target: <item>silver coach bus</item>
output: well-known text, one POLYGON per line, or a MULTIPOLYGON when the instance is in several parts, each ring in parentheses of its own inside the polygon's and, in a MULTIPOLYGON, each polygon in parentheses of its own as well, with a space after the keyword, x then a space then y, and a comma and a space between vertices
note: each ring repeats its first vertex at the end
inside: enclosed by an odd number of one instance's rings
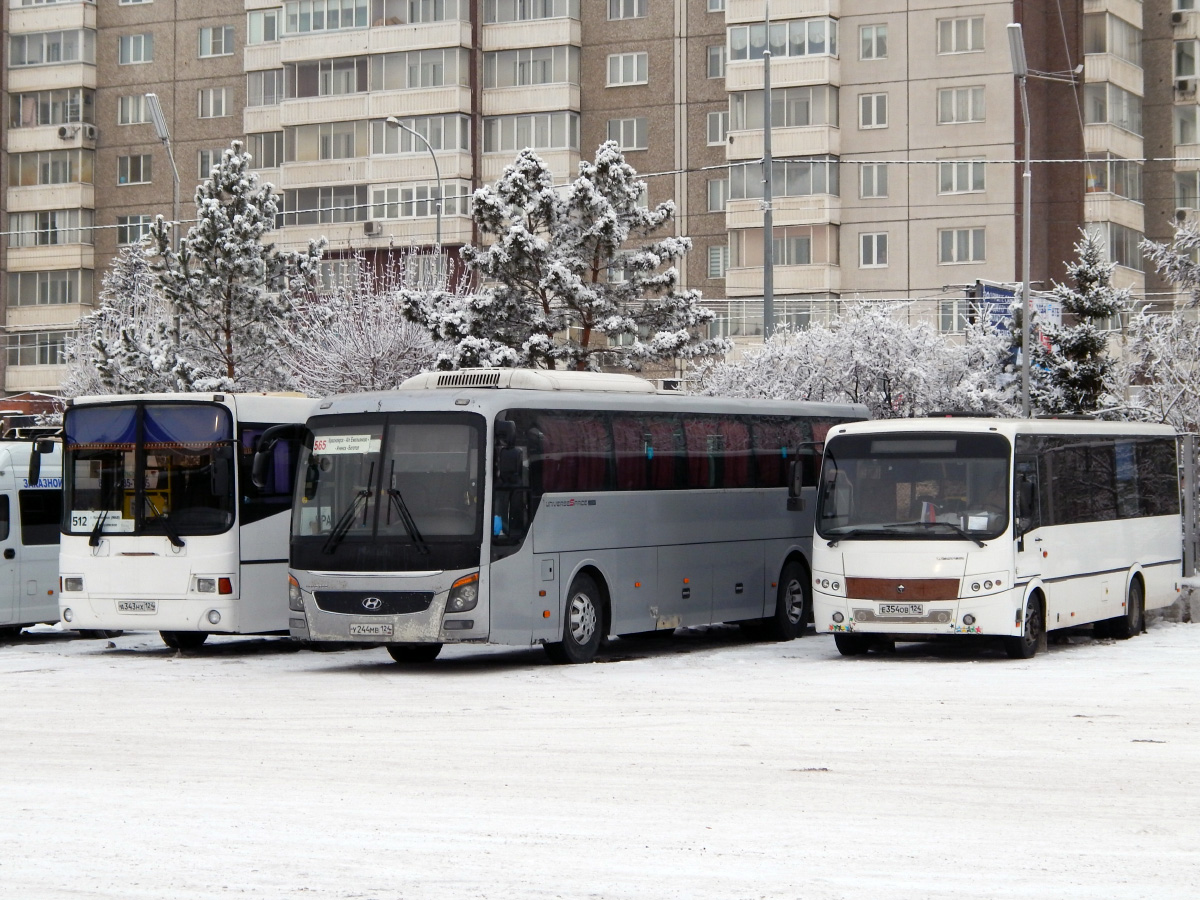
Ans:
POLYGON ((653 632, 717 622, 750 622, 777 640, 798 637, 811 613, 811 508, 799 515, 786 509, 789 471, 800 455, 816 476, 816 449, 832 425, 866 417, 859 406, 722 399, 658 393, 650 382, 628 375, 521 370, 472 370, 419 376, 392 392, 340 396, 323 402, 311 419, 298 467, 290 547, 291 634, 306 641, 384 643, 396 662, 432 661, 444 643, 542 644, 557 662, 590 662, 606 635, 653 632))

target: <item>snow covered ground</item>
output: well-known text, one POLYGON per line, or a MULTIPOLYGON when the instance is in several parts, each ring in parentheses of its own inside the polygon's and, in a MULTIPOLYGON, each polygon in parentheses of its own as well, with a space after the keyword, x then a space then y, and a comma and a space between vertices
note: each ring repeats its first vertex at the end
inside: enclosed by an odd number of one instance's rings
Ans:
POLYGON ((321 653, 297 650, 284 639, 220 638, 188 657, 165 649, 155 634, 128 634, 106 643, 44 629, 0 650, 0 896, 18 898, 437 898, 1195 898, 1200 891, 1200 626, 1161 623, 1124 644, 1077 638, 1027 662, 1010 662, 997 647, 900 645, 898 653, 843 660, 825 636, 784 644, 752 644, 731 628, 688 631, 669 641, 613 642, 597 665, 552 667, 539 649, 457 648, 432 665, 405 670, 379 649, 321 653))

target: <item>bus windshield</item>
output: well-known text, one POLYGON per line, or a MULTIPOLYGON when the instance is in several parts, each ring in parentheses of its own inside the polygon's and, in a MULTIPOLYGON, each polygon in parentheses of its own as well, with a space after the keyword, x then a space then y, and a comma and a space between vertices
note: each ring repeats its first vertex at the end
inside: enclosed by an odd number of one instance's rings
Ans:
POLYGON ((293 516, 293 566, 318 570, 427 571, 478 565, 482 534, 481 490, 485 420, 473 413, 432 414, 396 413, 382 415, 344 416, 310 422, 311 437, 301 454, 293 516))
POLYGON ((838 435, 826 445, 818 497, 816 529, 821 538, 832 541, 848 538, 885 539, 961 539, 980 541, 999 537, 1009 525, 1009 441, 999 434, 939 433, 893 433, 881 435, 838 435))
POLYGON ((205 403, 140 402, 72 408, 65 413, 64 508, 64 531, 75 534, 124 533, 166 534, 177 542, 182 535, 217 534, 233 526, 235 489, 232 417, 226 407, 205 403))

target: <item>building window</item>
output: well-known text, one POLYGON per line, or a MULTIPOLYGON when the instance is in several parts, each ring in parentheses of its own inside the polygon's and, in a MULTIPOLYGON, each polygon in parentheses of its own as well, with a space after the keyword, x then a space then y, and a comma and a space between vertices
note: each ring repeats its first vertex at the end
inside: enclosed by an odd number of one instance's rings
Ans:
MULTIPOLYGON (((425 218, 437 216, 437 182, 372 187, 372 206, 371 219, 425 218)), ((442 215, 447 216, 469 215, 470 209, 471 189, 470 182, 451 180, 442 182, 442 215)))
MULTIPOLYGON (((827 194, 839 195, 839 162, 833 158, 772 160, 772 188, 774 197, 791 197, 827 194)), ((763 175, 761 162, 734 163, 729 166, 729 198, 734 200, 749 199, 761 199, 763 195, 763 175)))
POLYGON ((9 187, 79 183, 94 184, 94 150, 73 149, 13 154, 9 155, 8 182, 9 187))
POLYGON ((203 119, 225 117, 231 115, 231 111, 229 107, 229 88, 201 88, 198 93, 198 116, 203 119))
POLYGON ((92 29, 74 29, 68 30, 10 35, 8 67, 12 68, 77 62, 94 63, 96 31, 92 29))
POLYGON ((336 185, 334 186, 285 190, 283 197, 283 218, 285 226, 295 225, 332 224, 367 220, 367 185, 336 185))
MULTIPOLYGON (((839 228, 834 224, 805 226, 776 226, 773 244, 773 262, 779 265, 838 265, 839 228)), ((730 232, 730 266, 735 268, 746 267, 759 267, 763 265, 763 229, 737 229, 730 232)))
POLYGON ((985 231, 982 227, 971 229, 944 229, 938 231, 939 253, 938 261, 943 264, 985 261, 985 231))
MULTIPOLYGON (((294 34, 362 28, 368 27, 368 0, 292 0, 284 4, 285 33, 294 34)), ((411 6, 419 8, 423 0, 412 0, 411 6)), ((454 4, 454 0, 445 0, 446 7, 454 4)))
POLYGON ((247 96, 246 103, 247 107, 256 107, 277 105, 284 97, 284 69, 279 69, 255 71, 247 73, 247 96))
POLYGON ((1142 135, 1142 99, 1110 82, 1088 84, 1084 85, 1084 115, 1086 124, 1110 124, 1137 135, 1142 135))
POLYGON ((725 9, 725 0, 707 0, 707 10, 710 12, 723 12, 725 9))
POLYGON ((580 18, 580 0, 485 0, 484 17, 485 23, 498 23, 534 20, 552 18, 580 18))
MULTIPOLYGON (((822 55, 837 56, 837 20, 829 17, 771 22, 770 51, 773 58, 813 56, 822 55)), ((729 60, 734 61, 762 59, 768 47, 766 23, 759 24, 731 26, 728 31, 729 60)))
POLYGON ((938 20, 938 54, 977 52, 984 50, 983 33, 983 16, 938 20))
MULTIPOLYGON (((469 51, 463 48, 438 49, 381 54, 370 57, 371 75, 371 89, 376 90, 393 90, 438 87, 449 85, 468 85, 470 72, 469 51)), ((298 84, 298 90, 305 90, 303 82, 298 84)), ((498 68, 496 77, 500 77, 498 68)))
POLYGON ((199 57, 203 58, 232 55, 234 51, 234 29, 232 25, 204 27, 199 29, 199 57))
POLYGON ((867 199, 884 198, 888 197, 888 164, 876 163, 864 164, 860 167, 860 198, 867 199))
POLYGON ((1140 248, 1144 235, 1137 231, 1114 222, 1093 223, 1088 226, 1089 230, 1099 234, 1107 247, 1109 261, 1137 271, 1144 271, 1144 258, 1140 248))
POLYGON ((1110 13, 1096 13, 1084 15, 1084 54, 1108 53, 1125 60, 1136 66, 1142 66, 1142 33, 1141 29, 1110 13))
POLYGON ((579 118, 576 112, 555 112, 549 113, 520 115, 484 118, 484 152, 497 152, 514 153, 526 148, 538 150, 567 149, 579 150, 579 118))
POLYGON ((707 113, 707 144, 711 146, 725 143, 727 136, 729 121, 729 114, 726 110, 707 113))
MULTIPOLYGON (((772 88, 772 127, 838 126, 838 88, 830 85, 808 87, 772 88)), ((735 131, 760 129, 764 128, 762 91, 730 93, 730 128, 735 131)))
POLYGON ((608 75, 607 86, 616 86, 632 84, 647 84, 648 72, 648 53, 624 53, 608 55, 608 75))
POLYGON ((707 47, 707 78, 722 78, 725 76, 726 54, 726 48, 724 44, 719 45, 715 45, 707 47))
POLYGON ((94 123, 95 93, 79 87, 9 95, 9 127, 16 128, 79 123, 94 123))
POLYGON ((53 331, 49 332, 8 334, 7 353, 7 362, 8 366, 45 365, 61 365, 65 363, 65 344, 67 336, 67 331, 53 331))
POLYGON ((91 302, 92 294, 93 272, 89 269, 9 273, 8 281, 8 304, 15 306, 61 305, 91 302))
POLYGON ((251 133, 247 135, 247 152, 251 155, 254 168, 276 168, 282 164, 284 144, 282 130, 262 133, 251 133))
MULTIPOLYGON (((365 92, 369 89, 368 66, 373 62, 379 72, 376 89, 394 89, 407 87, 407 54, 399 53, 371 57, 353 57, 333 58, 285 64, 283 69, 284 99, 352 94, 365 92), (385 65, 389 66, 387 74, 393 76, 390 81, 384 77, 385 65)), ((420 69, 419 59, 414 61, 420 69)))
POLYGON ((249 12, 247 16, 247 44, 252 45, 279 41, 280 9, 269 9, 249 12))
POLYGON ((153 61, 153 35, 149 33, 142 34, 122 35, 119 39, 119 64, 124 65, 146 63, 153 61))
POLYGON ((369 152, 369 123, 363 120, 284 127, 283 131, 284 139, 284 162, 299 162, 366 157, 369 152))
POLYGON ((67 209, 14 213, 10 213, 8 221, 9 233, 8 239, 9 247, 28 247, 73 244, 92 244, 94 240, 93 228, 94 212, 89 209, 67 209))
POLYGON ((984 88, 979 86, 938 90, 938 124, 952 124, 984 121, 985 115, 984 88))
POLYGON ((118 97, 118 125, 142 124, 150 122, 150 118, 143 94, 136 94, 118 97))
POLYGON ((726 273, 729 266, 729 246, 710 246, 708 249, 708 278, 717 279, 726 277, 726 273))
POLYGON ((645 17, 647 13, 647 6, 648 0, 608 0, 608 20, 638 18, 645 17))
MULTIPOLYGON (((468 11, 468 0, 372 0, 372 21, 387 20, 387 24, 406 24, 401 20, 407 17, 407 24, 436 23, 466 18, 468 11)), ((345 6, 352 3, 356 4, 359 0, 341 0, 343 7, 343 18, 345 18, 345 6)), ((331 6, 338 0, 329 0, 331 6)))
POLYGON ((724 211, 726 207, 728 195, 728 179, 724 178, 717 178, 708 180, 707 186, 708 208, 708 212, 717 212, 724 211))
POLYGON ((939 194, 976 193, 985 191, 985 179, 986 163, 982 161, 945 161, 939 163, 939 194))
POLYGON ((151 3, 154 1, 152 0, 119 0, 119 5, 139 5, 151 3))
POLYGON ((123 245, 139 243, 145 236, 149 234, 153 223, 153 217, 149 215, 117 216, 117 243, 123 245))
MULTIPOLYGON (((579 83, 579 47, 560 45, 556 46, 488 52, 484 56, 484 87, 497 88, 544 84, 579 83)), ((462 65, 462 71, 467 72, 467 65, 462 65)), ((610 75, 612 70, 612 58, 610 57, 610 75)))
POLYGON ((859 95, 859 129, 883 128, 887 126, 887 103, 888 95, 884 93, 875 93, 859 95))
POLYGON ((860 60, 882 59, 887 57, 887 24, 875 24, 862 26, 859 30, 860 38, 860 60))
POLYGON ((648 148, 648 119, 644 117, 636 118, 614 119, 608 120, 607 133, 607 138, 617 142, 621 150, 643 150, 648 148))
POLYGON ((118 185, 135 184, 151 183, 152 163, 152 158, 150 154, 118 156, 118 185))
POLYGON ((198 151, 198 166, 197 177, 202 180, 209 178, 213 168, 219 165, 222 159, 223 149, 213 149, 211 150, 202 150, 198 151))
POLYGON ((429 152, 425 142, 434 150, 468 151, 470 147, 470 118, 462 113, 398 119, 411 131, 390 125, 384 120, 371 120, 370 153, 374 155, 425 154, 429 152), (415 132, 423 137, 424 142, 410 133, 415 132))
POLYGON ((888 247, 888 233, 865 233, 860 235, 860 268, 882 268, 888 265, 887 251, 888 247))
POLYGON ((978 311, 976 305, 972 300, 965 298, 942 299, 939 303, 939 332, 944 333, 962 333, 966 331, 967 327, 978 319, 978 311))

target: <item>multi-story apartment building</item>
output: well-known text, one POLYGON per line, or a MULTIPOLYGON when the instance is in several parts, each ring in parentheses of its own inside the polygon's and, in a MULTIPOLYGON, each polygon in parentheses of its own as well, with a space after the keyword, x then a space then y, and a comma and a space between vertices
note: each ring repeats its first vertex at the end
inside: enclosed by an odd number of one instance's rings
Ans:
MULTIPOLYGON (((104 266, 122 243, 136 240, 155 214, 171 215, 171 163, 147 121, 142 93, 157 92, 167 116, 188 219, 192 187, 231 138, 244 137, 263 177, 278 186, 283 210, 276 243, 299 247, 323 233, 333 256, 413 247, 417 264, 432 264, 437 237, 450 251, 473 239, 468 203, 473 189, 497 178, 519 149, 534 147, 564 183, 604 139, 616 139, 648 184, 648 202, 676 201, 676 230, 694 240, 682 277, 718 314, 717 330, 745 343, 761 340, 764 272, 764 80, 770 50, 774 304, 776 321, 800 325, 833 314, 844 301, 912 298, 914 312, 953 332, 974 312, 969 286, 1020 280, 1022 119, 1005 26, 1022 21, 1028 61, 1032 148, 1033 167, 1031 278, 1035 284, 1061 278, 1082 224, 1105 232, 1121 283, 1144 289, 1137 242, 1146 229, 1142 190, 1144 84, 1175 80, 1174 95, 1159 114, 1183 122, 1175 102, 1186 63, 1172 41, 1166 73, 1143 77, 1142 4, 1136 0, 1063 0, 1055 4, 974 0, 771 0, 747 0, 212 0, 200 5, 171 0, 7 0, 5 90, 8 101, 5 279, 6 389, 51 388, 57 383, 56 349, 67 326, 93 302, 104 266)), ((1192 13, 1160 28, 1181 38, 1192 13)))

